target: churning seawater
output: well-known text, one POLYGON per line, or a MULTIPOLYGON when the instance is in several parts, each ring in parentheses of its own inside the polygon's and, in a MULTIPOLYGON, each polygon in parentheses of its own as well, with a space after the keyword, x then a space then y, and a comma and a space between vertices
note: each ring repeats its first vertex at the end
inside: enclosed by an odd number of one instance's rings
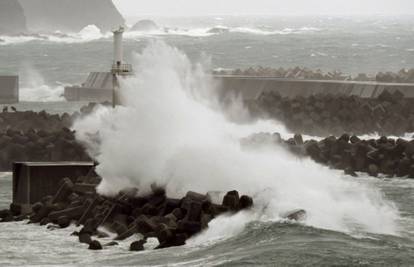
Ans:
MULTIPOLYGON (((327 71, 339 70, 347 74, 369 73, 374 74, 380 71, 397 71, 403 68, 411 68, 414 64, 414 16, 386 17, 382 16, 360 17, 301 17, 247 16, 212 16, 210 17, 170 18, 145 17, 152 19, 168 31, 142 32, 129 32, 125 34, 125 55, 127 59, 135 52, 141 51, 147 44, 148 40, 161 39, 182 50, 193 60, 197 60, 202 52, 212 57, 212 68, 248 68, 253 66, 276 67, 291 67, 300 66, 327 71)), ((65 84, 79 84, 84 82, 89 72, 98 71, 108 71, 112 60, 112 38, 110 33, 101 34, 95 26, 88 26, 79 33, 69 34, 67 36, 48 34, 40 36, 0 36, 0 73, 20 74, 21 84, 21 99, 26 100, 57 100, 65 84)))
MULTIPOLYGON (((318 167, 309 161, 302 162, 280 152, 273 160, 279 181, 267 181, 281 197, 270 205, 277 210, 285 208, 307 208, 310 216, 305 225, 287 222, 275 217, 248 219, 249 214, 240 214, 230 218, 220 218, 212 222, 209 231, 189 241, 187 246, 154 251, 155 241, 149 242, 147 251, 133 254, 127 250, 131 240, 122 241, 119 246, 105 249, 100 252, 90 251, 74 237, 70 236, 74 228, 52 231, 23 222, 0 224, 0 265, 64 265, 165 265, 204 266, 214 265, 327 266, 414 266, 414 179, 383 179, 343 177, 337 172, 318 167), (350 225, 355 226, 354 231, 347 231, 350 225)), ((149 66, 147 72, 141 67, 139 79, 126 82, 124 86, 146 90, 155 89, 144 99, 139 91, 131 114, 142 120, 129 123, 133 118, 121 110, 105 119, 115 118, 122 130, 133 130, 136 125, 158 126, 144 121, 142 109, 148 108, 157 119, 165 119, 170 107, 177 109, 170 122, 177 122, 178 128, 166 129, 177 135, 187 128, 191 119, 195 119, 193 126, 201 127, 199 134, 214 145, 222 144, 221 136, 211 140, 202 127, 207 122, 217 128, 236 133, 227 123, 182 98, 174 86, 181 72, 194 72, 193 67, 186 65, 188 61, 197 61, 202 51, 211 56, 212 67, 234 68, 256 66, 289 67, 297 65, 328 70, 338 69, 353 74, 360 72, 372 73, 412 66, 414 62, 413 18, 304 18, 284 19, 244 17, 210 17, 186 19, 159 19, 161 26, 176 27, 172 34, 156 33, 126 33, 126 51, 130 61, 132 52, 140 52, 153 39, 162 39, 167 43, 183 50, 190 60, 184 59, 184 69, 180 64, 182 54, 174 54, 170 61, 151 61, 145 55, 136 57, 139 65, 149 66), (160 98, 163 111, 148 105, 148 100, 155 104, 160 98), (216 33, 208 32, 216 26, 225 27, 227 31, 216 33), (163 73, 166 83, 155 79, 157 70, 163 73), (177 101, 175 105, 165 106, 167 97, 177 101)), ((111 61, 112 46, 111 39, 90 27, 81 33, 59 39, 52 37, 48 40, 1 37, 0 54, 0 72, 20 72, 22 82, 22 96, 25 101, 60 101, 63 84, 81 83, 89 71, 106 71, 111 61)), ((25 102, 18 105, 18 109, 44 109, 53 113, 72 112, 80 107, 81 103, 49 102, 25 102)), ((0 174, 0 208, 7 208, 12 198, 11 174, 0 174)), ((174 135, 168 139, 149 131, 134 132, 151 140, 146 145, 159 141, 183 141, 174 135)), ((229 173, 244 175, 240 170, 254 171, 272 165, 270 160, 268 165, 259 163, 232 169, 229 173)), ((224 146, 231 149, 239 164, 251 159, 231 146, 224 146)), ((188 155, 212 155, 196 148, 188 155)), ((205 162, 200 161, 192 169, 180 168, 195 173, 205 162)), ((181 163, 188 158, 180 157, 172 162, 181 163)), ((205 184, 183 180, 192 186, 205 184)), ((107 136, 111 137, 111 127, 105 127, 107 136)), ((112 126, 104 120, 98 126, 112 126)), ((102 170, 111 176, 111 172, 103 165, 102 170)), ((165 51, 155 50, 158 57, 165 51)), ((267 155, 260 155, 260 159, 268 160, 267 155)), ((127 138, 122 133, 114 137, 127 138)), ((231 182, 235 183, 239 177, 235 176, 231 182)), ((223 167, 215 162, 212 167, 223 167)), ((133 171, 141 172, 138 165, 133 171)), ((149 152, 155 147, 146 146, 149 152)), ((225 163, 230 157, 222 157, 225 163)), ((246 183, 244 189, 252 184, 246 183)))
MULTIPOLYGON (((146 245, 149 250, 137 253, 128 252, 129 245, 136 237, 120 242, 119 246, 106 248, 102 251, 91 251, 87 249, 87 245, 78 243, 77 237, 70 236, 76 227, 60 230, 51 230, 24 222, 0 224, 0 266, 17 265, 66 265, 105 266, 122 265, 145 266, 215 266, 219 265, 230 266, 292 266, 414 266, 414 208, 412 204, 414 200, 414 180, 396 179, 376 179, 364 177, 359 177, 358 183, 379 188, 388 200, 393 201, 401 213, 401 225, 404 229, 400 236, 361 233, 358 237, 339 232, 320 229, 299 224, 279 222, 250 222, 241 233, 225 238, 198 240, 182 247, 172 248, 161 250, 150 250, 157 242, 151 241, 146 245)), ((10 173, 2 173, 0 177, 0 208, 6 208, 11 200, 12 185, 10 173)))

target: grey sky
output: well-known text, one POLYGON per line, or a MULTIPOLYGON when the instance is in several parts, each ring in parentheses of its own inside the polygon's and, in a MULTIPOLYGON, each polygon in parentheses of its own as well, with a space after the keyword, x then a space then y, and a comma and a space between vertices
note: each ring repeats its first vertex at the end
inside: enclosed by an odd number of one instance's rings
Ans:
POLYGON ((113 0, 121 12, 126 16, 135 16, 144 14, 161 15, 198 15, 221 14, 287 14, 291 15, 314 14, 346 14, 350 15, 355 14, 414 14, 414 0, 151 0, 147 1, 141 0, 113 0))

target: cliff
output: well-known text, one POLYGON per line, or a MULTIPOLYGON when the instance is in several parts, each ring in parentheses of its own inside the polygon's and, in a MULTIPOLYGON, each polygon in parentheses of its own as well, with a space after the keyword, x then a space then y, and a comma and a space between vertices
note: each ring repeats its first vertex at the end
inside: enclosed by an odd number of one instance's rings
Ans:
POLYGON ((20 4, 17 0, 0 0, 0 34, 14 34, 24 32, 26 31, 26 21, 23 9, 20 4))
POLYGON ((29 30, 36 31, 55 31, 78 32, 86 26, 93 24, 100 28, 104 32, 108 31, 124 23, 124 19, 111 0, 26 0, 19 0, 24 10, 26 17, 29 30))

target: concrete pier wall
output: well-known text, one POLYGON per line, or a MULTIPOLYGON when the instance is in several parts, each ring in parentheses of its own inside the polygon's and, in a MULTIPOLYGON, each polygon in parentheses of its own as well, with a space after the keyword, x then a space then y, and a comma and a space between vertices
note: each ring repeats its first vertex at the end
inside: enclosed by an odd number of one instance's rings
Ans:
POLYGON ((17 76, 0 76, 0 104, 10 104, 19 102, 19 77, 17 76))
POLYGON ((385 83, 371 82, 349 81, 319 80, 304 80, 268 77, 246 76, 214 76, 220 87, 220 93, 223 97, 235 95, 241 97, 245 100, 253 100, 260 96, 263 92, 278 92, 281 96, 288 97, 294 97, 300 95, 306 97, 317 94, 345 95, 349 96, 353 95, 365 98, 377 98, 382 92, 386 90, 392 93, 398 90, 408 98, 414 98, 414 84, 410 83, 385 83))
MULTIPOLYGON (((371 82, 349 81, 325 80, 307 80, 251 76, 237 76, 215 75, 213 79, 217 82, 221 98, 225 99, 232 96, 238 96, 247 101, 256 99, 264 92, 272 91, 277 92, 282 96, 287 97, 294 97, 300 95, 306 97, 317 94, 321 94, 344 95, 349 96, 353 95, 365 98, 377 98, 382 92, 386 90, 392 93, 399 90, 406 98, 414 98, 414 83, 393 83, 371 82)), ((110 73, 101 72, 99 73, 91 73, 85 82, 81 86, 69 87, 65 88, 65 98, 70 101, 112 102, 113 92, 113 75, 110 73)))
POLYGON ((68 101, 79 101, 102 102, 112 102, 113 92, 113 75, 108 72, 94 72, 90 73, 87 79, 81 86, 77 86, 65 87, 64 96, 68 101))

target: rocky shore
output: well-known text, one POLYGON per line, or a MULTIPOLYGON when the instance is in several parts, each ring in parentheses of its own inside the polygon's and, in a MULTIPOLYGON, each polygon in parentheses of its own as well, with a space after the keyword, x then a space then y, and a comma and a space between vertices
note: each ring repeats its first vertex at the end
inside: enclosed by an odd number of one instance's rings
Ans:
POLYGON ((253 149, 258 146, 267 145, 265 146, 273 145, 282 146, 294 154, 300 157, 309 157, 316 162, 334 169, 344 170, 347 175, 357 176, 357 172, 362 172, 374 177, 378 177, 381 174, 391 178, 394 177, 403 177, 414 178, 414 140, 388 138, 384 136, 377 139, 368 139, 364 140, 354 135, 344 134, 339 137, 331 136, 321 140, 314 140, 312 139, 304 141, 300 134, 296 134, 294 137, 284 141, 278 133, 271 134, 265 133, 258 133, 242 140, 242 145, 247 149, 253 149))
MULTIPOLYGON (((385 92, 377 99, 367 99, 355 97, 348 97, 324 95, 318 95, 307 98, 298 97, 293 99, 283 98, 276 94, 270 93, 263 95, 251 107, 252 112, 257 116, 266 116, 280 120, 293 132, 314 136, 329 136, 322 140, 309 140, 303 141, 301 136, 297 135, 295 139, 287 140, 282 140, 278 134, 258 134, 242 140, 243 145, 266 143, 282 145, 298 156, 308 157, 321 164, 353 174, 357 172, 364 172, 376 177, 380 173, 390 176, 403 177, 407 176, 414 177, 414 141, 384 137, 387 136, 401 136, 409 132, 414 132, 414 100, 408 99, 397 93, 392 94, 385 92), (379 139, 362 140, 358 136, 375 132, 383 136, 379 139)), ((92 161, 81 144, 75 140, 75 132, 68 128, 76 118, 87 115, 94 110, 96 104, 90 104, 74 114, 51 115, 43 111, 41 112, 4 110, 0 115, 0 171, 11 171, 12 161, 92 161)))
MULTIPOLYGON (((152 193, 145 196, 138 196, 138 189, 123 190, 113 197, 102 196, 96 193, 96 187, 100 181, 100 177, 93 176, 89 177, 79 177, 76 181, 66 178, 61 180, 60 187, 54 196, 44 196, 41 202, 33 204, 32 208, 33 212, 29 215, 21 214, 18 206, 12 204, 9 210, 0 211, 0 218, 2 222, 20 221, 28 219, 31 224, 47 225, 47 229, 56 229, 69 227, 72 223, 80 227, 80 231, 76 231, 71 235, 78 236, 79 242, 87 244, 89 249, 98 250, 119 244, 116 242, 135 236, 139 239, 130 244, 130 251, 142 251, 148 238, 157 238, 159 243, 157 249, 184 245, 187 239, 207 228, 210 221, 221 214, 226 213, 230 214, 249 209, 253 206, 253 199, 246 195, 240 196, 237 191, 231 191, 226 193, 220 204, 215 204, 209 194, 201 194, 189 191, 182 199, 168 198, 164 189, 155 185, 152 186, 152 193), (109 237, 108 232, 116 235, 112 242, 104 244, 100 244, 99 238, 109 237)), ((298 211, 288 215, 291 220, 303 215, 304 211, 298 211)))
POLYGON ((13 161, 91 161, 82 145, 75 140, 75 132, 69 129, 75 119, 88 114, 95 108, 95 103, 84 107, 78 112, 71 115, 65 113, 61 115, 55 114, 49 114, 45 111, 37 112, 29 111, 19 112, 14 107, 6 108, 0 113, 0 172, 11 171, 13 161))
POLYGON ((407 133, 414 132, 414 99, 405 98, 403 94, 398 91, 391 93, 385 91, 377 98, 363 98, 355 96, 329 95, 315 95, 308 97, 297 97, 293 98, 281 97, 278 93, 272 92, 263 93, 259 98, 249 105, 252 114, 257 117, 271 118, 283 122, 290 131, 315 136, 327 136, 332 135, 339 136, 344 133, 349 133, 359 135, 374 133, 387 136, 401 136, 407 133))
POLYGON ((372 75, 361 73, 355 76, 348 75, 338 71, 325 72, 319 69, 313 70, 305 67, 283 68, 278 68, 262 67, 260 66, 255 68, 251 67, 247 69, 223 70, 215 71, 214 74, 221 75, 230 75, 253 76, 273 77, 297 79, 326 80, 338 80, 361 81, 372 81, 394 83, 414 83, 414 69, 402 69, 397 72, 380 72, 375 75, 372 75))

